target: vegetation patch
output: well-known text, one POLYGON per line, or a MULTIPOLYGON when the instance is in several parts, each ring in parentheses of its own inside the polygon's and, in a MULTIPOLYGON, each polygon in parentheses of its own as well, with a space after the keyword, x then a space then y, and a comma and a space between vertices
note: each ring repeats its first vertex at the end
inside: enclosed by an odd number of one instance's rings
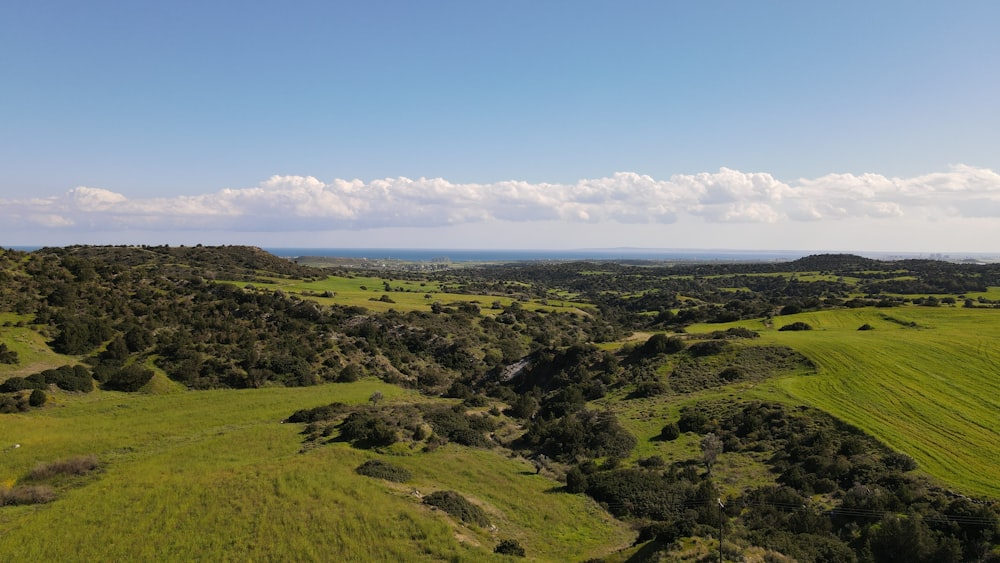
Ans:
POLYGON ((525 557, 525 550, 516 539, 505 539, 500 541, 494 550, 495 553, 503 555, 507 555, 517 557, 525 557))
POLYGON ((863 559, 866 553, 879 553, 875 561, 894 561, 892 553, 907 553, 907 561, 952 561, 981 560, 995 548, 993 537, 1000 531, 1000 506, 964 497, 938 487, 912 471, 917 467, 911 457, 893 451, 858 430, 814 409, 788 407, 779 403, 716 400, 698 402, 682 409, 676 424, 681 431, 699 434, 701 456, 665 464, 644 462, 633 468, 603 467, 586 461, 572 468, 567 475, 568 492, 585 492, 618 516, 647 522, 638 539, 657 541, 650 551, 668 552, 675 541, 689 536, 710 536, 723 517, 736 555, 754 546, 763 546, 799 560, 850 561, 863 559), (712 466, 726 454, 764 455, 774 477, 773 483, 754 485, 720 506, 721 493, 712 466))
POLYGON ((487 515, 483 509, 476 505, 468 501, 465 497, 454 491, 437 491, 423 497, 423 503, 442 510, 457 519, 465 523, 475 524, 481 527, 485 527, 489 525, 489 520, 487 515))
POLYGON ((85 456, 76 456, 51 462, 39 464, 28 474, 27 478, 33 481, 42 481, 54 479, 60 477, 73 477, 85 475, 100 468, 100 463, 97 456, 91 455, 85 456))
POLYGON ((412 479, 412 473, 408 470, 380 460, 373 459, 365 462, 355 469, 357 473, 363 475, 394 482, 403 483, 412 479))
POLYGON ((671 389, 679 393, 688 393, 743 381, 760 381, 781 374, 803 369, 815 369, 813 362, 789 347, 772 345, 748 345, 737 347, 727 353, 711 356, 698 356, 682 358, 672 370, 667 380, 671 389))
POLYGON ((21 485, 8 489, 0 488, 0 506, 29 505, 51 503, 56 498, 56 494, 52 487, 45 485, 21 485))
POLYGON ((805 322, 797 321, 789 324, 784 325, 777 330, 782 331, 804 331, 813 330, 812 326, 805 322))

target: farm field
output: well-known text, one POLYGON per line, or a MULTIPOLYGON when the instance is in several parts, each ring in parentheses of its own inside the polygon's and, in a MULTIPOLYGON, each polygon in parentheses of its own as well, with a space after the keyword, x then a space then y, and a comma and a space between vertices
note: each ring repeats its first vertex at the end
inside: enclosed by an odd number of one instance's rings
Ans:
POLYGON ((361 404, 377 389, 388 399, 413 400, 399 388, 369 379, 351 384, 332 384, 309 388, 202 391, 155 396, 98 391, 87 395, 59 394, 46 408, 6 417, 0 429, 0 444, 21 444, 0 454, 0 478, 7 483, 28 473, 36 464, 94 453, 104 466, 100 473, 68 482, 56 501, 47 505, 6 507, 0 513, 0 560, 284 560, 290 553, 303 560, 504 560, 491 552, 500 538, 514 538, 539 560, 585 559, 628 544, 634 536, 623 523, 614 520, 591 500, 579 495, 548 494, 560 484, 535 473, 530 463, 492 451, 446 446, 429 453, 390 457, 393 463, 410 469, 415 478, 403 486, 355 474, 355 467, 379 454, 336 443, 302 451, 301 425, 280 423, 295 410, 338 401, 361 404), (496 531, 459 523, 421 503, 414 490, 425 494, 441 489, 456 490, 484 507, 496 531), (40 534, 58 533, 59 541, 40 541, 40 534))
POLYGON ((787 345, 810 357, 818 366, 818 375, 785 377, 746 391, 750 394, 807 404, 828 412, 868 432, 891 447, 912 456, 924 471, 965 493, 1000 498, 1000 469, 995 462, 1000 456, 1000 351, 995 347, 1000 338, 1000 311, 990 309, 910 307, 904 308, 835 310, 776 317, 773 328, 765 328, 760 321, 745 321, 722 325, 696 325, 689 332, 717 330, 731 326, 744 326, 761 332, 764 340, 787 345), (779 331, 780 326, 797 321, 807 322, 814 331, 779 331), (867 323, 875 330, 859 331, 860 326, 867 323))

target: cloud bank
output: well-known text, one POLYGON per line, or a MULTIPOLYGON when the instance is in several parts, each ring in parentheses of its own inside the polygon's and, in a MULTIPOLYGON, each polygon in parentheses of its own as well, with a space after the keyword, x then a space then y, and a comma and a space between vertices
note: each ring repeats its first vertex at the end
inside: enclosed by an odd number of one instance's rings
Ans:
POLYGON ((222 190, 202 195, 136 199, 98 187, 77 187, 59 196, 0 200, 0 231, 39 229, 69 232, 142 230, 151 231, 205 230, 259 232, 293 232, 438 227, 494 222, 556 222, 586 224, 670 224, 682 219, 695 219, 709 224, 734 223, 775 225, 851 219, 887 220, 891 219, 1000 218, 1000 174, 989 169, 957 165, 946 171, 909 178, 892 178, 876 174, 833 174, 786 184, 767 173, 722 169, 717 172, 675 176, 662 180, 630 172, 568 184, 535 183, 508 181, 486 184, 454 183, 442 178, 391 178, 369 181, 336 179, 326 182, 310 176, 274 176, 254 187, 222 190))

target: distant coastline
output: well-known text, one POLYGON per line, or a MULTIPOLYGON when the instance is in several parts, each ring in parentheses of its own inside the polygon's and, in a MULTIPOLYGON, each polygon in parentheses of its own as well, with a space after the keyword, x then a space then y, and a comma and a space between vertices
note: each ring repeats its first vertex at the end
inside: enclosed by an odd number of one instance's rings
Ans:
POLYGON ((797 259, 809 253, 789 251, 682 250, 625 248, 613 249, 534 250, 530 249, 411 249, 377 248, 279 248, 263 247, 266 251, 284 258, 298 258, 308 256, 415 262, 442 261, 457 262, 506 262, 539 261, 604 260, 708 261, 784 261, 797 259))
MULTIPOLYGON (((623 247, 619 248, 569 249, 494 249, 336 248, 281 247, 261 246, 263 250, 283 258, 294 259, 308 256, 330 258, 366 259, 376 261, 429 262, 503 262, 588 260, 631 261, 759 262, 776 262, 789 261, 813 254, 854 254, 881 260, 914 259, 933 259, 937 260, 995 262, 1000 261, 1000 253, 965 252, 943 253, 893 252, 879 252, 842 250, 745 250, 723 249, 667 249, 623 247)), ((0 245, 0 248, 29 252, 45 247, 41 245, 0 245)))

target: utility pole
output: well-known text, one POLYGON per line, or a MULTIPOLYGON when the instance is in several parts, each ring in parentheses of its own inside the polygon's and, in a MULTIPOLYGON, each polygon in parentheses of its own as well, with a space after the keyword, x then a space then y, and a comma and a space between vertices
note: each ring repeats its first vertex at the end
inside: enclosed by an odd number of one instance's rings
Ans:
POLYGON ((723 510, 725 506, 720 497, 717 500, 719 508, 719 563, 723 563, 723 510))

